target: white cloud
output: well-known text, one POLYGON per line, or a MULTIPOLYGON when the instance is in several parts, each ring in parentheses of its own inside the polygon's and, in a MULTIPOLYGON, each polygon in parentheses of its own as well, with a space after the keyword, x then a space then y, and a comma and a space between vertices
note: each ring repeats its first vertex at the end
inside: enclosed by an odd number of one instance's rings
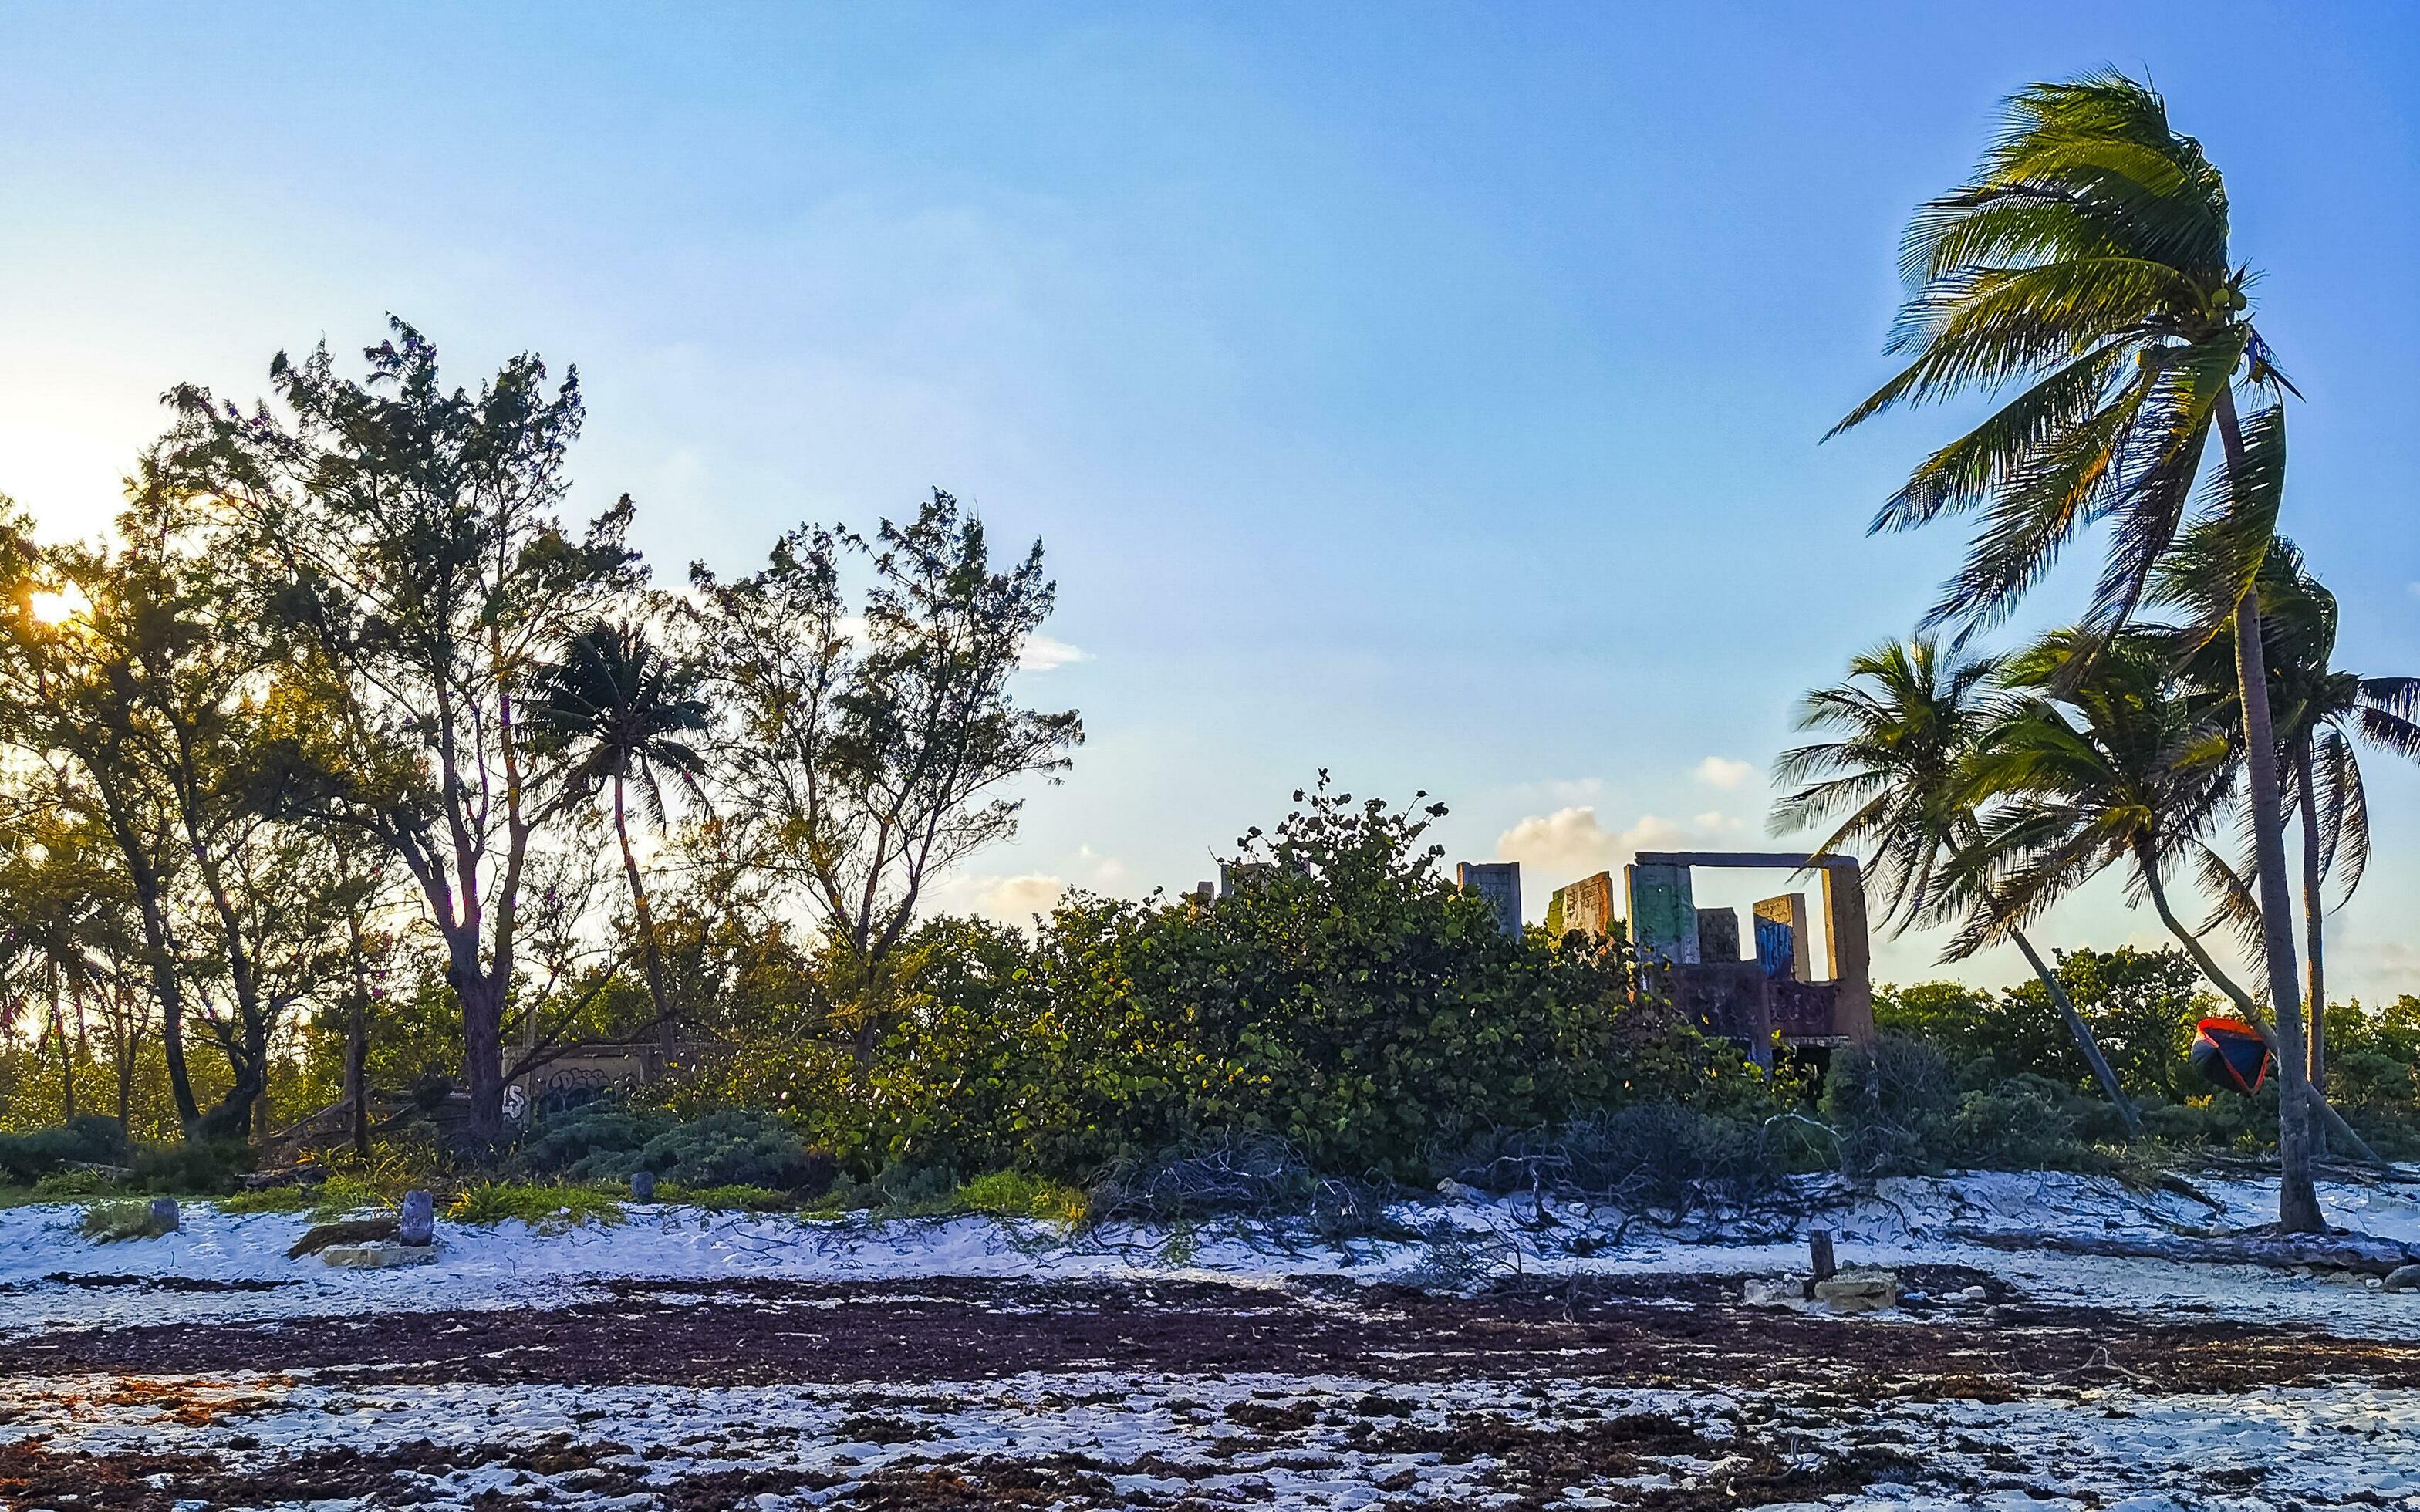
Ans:
POLYGON ((1001 879, 980 895, 976 905, 979 912, 990 917, 1011 923, 1025 923, 1036 914, 1051 912, 1067 889, 1061 878, 1039 873, 1001 879))
POLYGON ((1559 880, 1548 885, 1552 887, 1607 866, 1615 837, 1603 828, 1593 806, 1572 806, 1543 816, 1525 818, 1500 835, 1497 844, 1497 857, 1521 863, 1525 868, 1559 880))
POLYGON ((1092 654, 1071 644, 1039 633, 1029 636, 1020 649, 1019 665, 1021 670, 1032 672, 1047 672, 1067 664, 1094 660, 1092 654))
POLYGON ((1525 893, 1540 888, 1539 896, 1600 870, 1618 870, 1640 850, 1687 850, 1714 842, 1745 829, 1745 822, 1718 812, 1701 813, 1686 822, 1649 814, 1619 832, 1606 829, 1593 805, 1578 805, 1523 818, 1498 837, 1497 857, 1519 862, 1525 866, 1525 893))
POLYGON ((954 875, 944 880, 931 894, 930 912, 972 913, 998 922, 1021 926, 1030 924, 1034 914, 1049 912, 1065 894, 1068 885, 1059 877, 1045 874, 1007 875, 954 875))
POLYGON ((1757 774, 1757 770, 1750 762, 1716 756, 1707 756, 1694 770, 1695 778, 1704 785, 1727 790, 1740 787, 1757 774))
POLYGON ((1576 805, 1521 819, 1497 838, 1496 857, 1523 864, 1525 906, 1533 916, 1542 916, 1545 902, 1556 889, 1600 871, 1618 872, 1640 851, 1704 850, 1730 843, 1748 827, 1745 821, 1718 811, 1706 811, 1683 821, 1648 813, 1620 831, 1606 829, 1594 806, 1576 805))

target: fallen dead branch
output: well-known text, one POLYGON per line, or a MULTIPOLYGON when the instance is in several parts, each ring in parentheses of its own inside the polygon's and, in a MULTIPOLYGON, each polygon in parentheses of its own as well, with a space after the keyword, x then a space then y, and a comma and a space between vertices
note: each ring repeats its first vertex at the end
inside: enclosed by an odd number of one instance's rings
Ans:
POLYGON ((2420 1260, 2420 1246, 2359 1233, 2297 1234, 2257 1232, 2220 1236, 2082 1236, 2034 1231, 1996 1231, 1952 1226, 1947 1235, 1961 1241, 2007 1252, 2042 1251, 2095 1256, 2162 1259, 2179 1263, 2251 1265, 2280 1269, 2307 1267, 2381 1275, 2420 1260))

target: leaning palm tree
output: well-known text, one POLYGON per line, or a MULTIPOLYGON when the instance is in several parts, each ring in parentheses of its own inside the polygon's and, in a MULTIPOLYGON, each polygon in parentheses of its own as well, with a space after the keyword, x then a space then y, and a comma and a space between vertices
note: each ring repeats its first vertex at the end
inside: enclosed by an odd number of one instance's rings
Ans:
MULTIPOLYGON (((1882 923, 1894 937, 1919 924, 1938 922, 1954 896, 1944 865, 1981 837, 1969 770, 1985 735, 2007 712, 1992 691, 1997 660, 1946 650, 1931 636, 1885 643, 1853 659, 1846 681, 1810 693, 1802 701, 1798 727, 1838 736, 1787 751, 1776 760, 1776 779, 1792 789, 1776 803, 1772 824, 1776 834, 1831 823, 1822 852, 1867 851, 1863 867, 1883 894, 1882 923)), ((2139 1130, 2139 1116, 2066 990, 2020 927, 2007 931, 2055 1005, 2087 1066, 2130 1130, 2139 1130)))
MULTIPOLYGON (((2174 679, 2172 636, 2160 629, 2128 631, 2103 642, 2084 630, 2057 631, 2005 663, 2003 677, 2017 696, 2005 718, 1986 735, 1970 771, 1976 792, 1993 797, 1978 843, 1955 862, 1947 886, 1971 901, 1970 916, 1950 947, 1959 956, 1995 943, 2112 865, 2123 865, 2130 902, 2147 902, 2201 973, 2273 1043, 2285 1037, 2268 1029, 2255 996, 2235 981, 2179 914, 2167 882, 2172 872, 2210 857, 2209 837, 2229 818, 2240 761, 2223 719, 2174 679)), ((2366 1160, 2376 1157, 2305 1080, 2288 1084, 2281 1073, 2279 1088, 2366 1160)))
MULTIPOLYGON (((2257 578, 2270 698, 2287 804, 2296 813, 2300 823, 2309 1079, 2316 1087, 2325 1086, 2324 886, 2333 878, 2340 899, 2349 898, 2364 876, 2371 848, 2366 792, 2355 746, 2420 760, 2420 678, 2364 678, 2334 665, 2339 608, 2334 595, 2310 573, 2300 549, 2280 537, 2272 545, 2257 578)), ((2185 681, 2196 695, 2233 717, 2232 644, 2224 637, 2200 647, 2184 663, 2185 681)), ((2221 915, 2231 918, 2249 940, 2257 942, 2260 912, 2236 868, 2211 856, 2205 869, 2221 898, 2221 915)), ((2163 569, 2157 590, 2162 598, 2192 611, 2204 592, 2196 575, 2204 554, 2192 542, 2163 569)))
POLYGON ((612 817, 631 896, 660 1046, 668 1060, 674 1049, 673 1014, 649 897, 630 838, 625 793, 634 787, 655 823, 664 822, 663 776, 668 776, 700 798, 705 760, 695 742, 709 722, 695 673, 668 660, 637 627, 600 623, 572 640, 562 660, 543 668, 529 713, 535 745, 568 758, 564 773, 565 793, 588 798, 610 792, 612 817))
MULTIPOLYGON (((2130 621, 2155 568, 2186 521, 2205 450, 2216 432, 2226 462, 2210 511, 2232 525, 2239 685, 2249 750, 2273 749, 2257 599, 2249 590, 2270 536, 2284 476, 2283 411, 2273 401, 2243 421, 2235 403, 2238 385, 2273 400, 2286 385, 2249 316, 2250 270, 2229 263, 2227 201, 2221 177, 2195 140, 2172 130, 2162 97, 2135 80, 2105 73, 2023 89, 2009 101, 2006 128, 1970 182, 1922 207, 1910 225, 1900 264, 1913 288, 1890 343, 1910 364, 1839 423, 1836 434, 1893 406, 2022 384, 1981 426, 1926 459, 1873 521, 1875 530, 1916 527, 1952 514, 1982 513, 1968 557, 1929 619, 1978 628, 2000 620, 2086 525, 2109 522, 2109 549, 2085 625, 2085 644, 2098 647, 2130 621)), ((2247 768, 2269 990, 2278 1004, 2297 999, 2278 772, 2257 760, 2247 768)), ((2311 1179, 2299 1018, 2281 1022, 2281 1226, 2295 1232, 2323 1226, 2311 1179)))

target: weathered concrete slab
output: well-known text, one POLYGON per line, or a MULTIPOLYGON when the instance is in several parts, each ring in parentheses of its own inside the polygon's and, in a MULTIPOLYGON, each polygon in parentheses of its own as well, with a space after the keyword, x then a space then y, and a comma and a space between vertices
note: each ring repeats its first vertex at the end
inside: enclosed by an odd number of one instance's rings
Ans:
POLYGON ((1522 928, 1522 913, 1519 865, 1517 862, 1487 863, 1466 863, 1457 866, 1457 880, 1460 885, 1477 892, 1488 902, 1496 914, 1498 927, 1506 934, 1518 935, 1522 928))
POLYGON ((1899 1284, 1895 1273, 1877 1270, 1843 1270, 1830 1279, 1815 1283, 1812 1289, 1813 1299, 1837 1312, 1853 1313, 1883 1310, 1896 1306, 1899 1300, 1899 1284))

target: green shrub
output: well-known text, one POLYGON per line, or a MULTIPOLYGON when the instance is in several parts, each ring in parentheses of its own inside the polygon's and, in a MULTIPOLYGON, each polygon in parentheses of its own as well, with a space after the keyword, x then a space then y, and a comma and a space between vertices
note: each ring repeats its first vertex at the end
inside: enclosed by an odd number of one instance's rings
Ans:
POLYGON ((686 1120, 659 1109, 635 1109, 617 1104, 585 1109, 539 1131, 522 1147, 520 1162, 533 1173, 561 1175, 579 1181, 625 1180, 637 1170, 652 1171, 660 1181, 695 1191, 741 1185, 804 1196, 818 1195, 830 1185, 837 1166, 829 1155, 809 1146, 790 1125, 775 1114, 754 1109, 725 1109, 686 1120))
POLYGON ((135 1146, 129 1157, 136 1183, 150 1192, 207 1196, 234 1191, 242 1173, 251 1167, 251 1152, 240 1141, 217 1142, 196 1139, 172 1145, 135 1146))
POLYGON ((2276 1111, 2273 1097, 2266 1088, 2258 1099, 2227 1095, 2207 1098, 2198 1102, 2146 1106, 2141 1113, 2146 1132, 2162 1143, 2189 1147, 2222 1148, 2234 1146, 2246 1137, 2274 1136, 2276 1111))
MULTIPOLYGON (((2195 1022, 2218 1009, 2190 959, 2175 948, 2147 951, 2125 946, 2114 951, 2055 951, 2055 974, 2123 1084, 2136 1099, 2180 1101, 2206 1091, 2186 1060, 2195 1022)), ((2097 1086, 2061 1016, 2040 981, 2029 980, 1996 993, 1949 981, 1877 989, 1874 1014, 1878 1031, 1927 1041, 1947 1057, 1957 1086, 1981 1091, 2014 1074, 2034 1074, 2071 1090, 2094 1092, 2097 1086)))
POLYGON ((308 1212, 316 1223, 333 1221, 362 1209, 394 1207, 394 1201, 380 1187, 364 1176, 342 1171, 315 1185, 296 1183, 227 1196, 215 1204, 222 1212, 244 1214, 308 1212))
POLYGON ((1084 1223, 1089 1206, 1084 1192, 1067 1185, 1013 1171, 989 1174, 963 1184, 951 1197, 954 1210, 991 1216, 1046 1220, 1074 1225, 1084 1223))
POLYGON ((611 1224, 620 1223, 625 1216, 621 1202, 612 1193, 591 1187, 520 1182, 484 1182, 465 1190, 446 1209, 447 1218, 460 1224, 481 1225, 517 1220, 542 1233, 556 1233, 589 1224, 611 1224))
POLYGON ((2074 1094, 2043 1077, 2023 1074, 2004 1080, 1990 1089, 1965 1093, 1941 1132, 1941 1153, 1956 1163, 1995 1169, 2043 1169, 2076 1165, 2087 1152, 2078 1139, 2081 1120, 2073 1107, 2074 1094))
POLYGON ((1958 1090, 1947 1057, 1930 1043, 1896 1035, 1881 1034, 1866 1043, 1849 1045, 1835 1054, 1827 1074, 1821 1105, 1826 1120, 1838 1138, 1842 1169, 1859 1177, 1907 1174, 1938 1168, 1944 1126, 1958 1104, 1958 1090))
POLYGON ((799 1207, 799 1198, 789 1193, 744 1184, 732 1184, 691 1190, 675 1183, 663 1183, 658 1190, 659 1200, 712 1209, 755 1211, 782 1211, 799 1207))
POLYGON ((872 1078, 881 1154, 890 1161, 964 1171, 1019 1169, 1082 1182, 1119 1163, 1221 1138, 1280 1140, 1316 1169, 1411 1177, 1425 1169, 1425 1152, 1495 1126, 1550 1125, 1624 1098, 1623 1081, 1661 1076, 1652 1055, 1674 1028, 1668 1013, 1632 1008, 1624 953, 1579 939, 1501 932, 1487 903, 1445 880, 1422 836, 1442 807, 1401 811, 1331 792, 1324 783, 1275 834, 1244 836, 1229 893, 1213 902, 1075 898, 1058 909, 1029 947, 986 936, 973 983, 919 978, 920 1003, 887 1040, 872 1078))
MULTIPOLYGON (((533 1173, 552 1174, 569 1171, 588 1162, 610 1163, 613 1158, 626 1154, 635 1157, 653 1139, 674 1127, 680 1120, 662 1109, 635 1108, 616 1099, 591 1103, 542 1124, 521 1144, 519 1161, 533 1173)), ((601 1174, 628 1176, 628 1169, 601 1174)))
POLYGON ((13 1135, 0 1134, 0 1180, 20 1185, 31 1185, 44 1176, 75 1162, 115 1165, 127 1164, 128 1143, 124 1130, 115 1118, 85 1114, 61 1126, 13 1135))
POLYGON ((171 1229, 155 1219, 148 1201, 130 1200, 94 1203, 85 1208, 80 1226, 82 1234, 87 1239, 105 1243, 163 1237, 171 1229))
POLYGON ((33 1185, 32 1193, 39 1200, 60 1200, 90 1197, 124 1190, 124 1181, 102 1172, 85 1169, 55 1170, 39 1178, 33 1185))

